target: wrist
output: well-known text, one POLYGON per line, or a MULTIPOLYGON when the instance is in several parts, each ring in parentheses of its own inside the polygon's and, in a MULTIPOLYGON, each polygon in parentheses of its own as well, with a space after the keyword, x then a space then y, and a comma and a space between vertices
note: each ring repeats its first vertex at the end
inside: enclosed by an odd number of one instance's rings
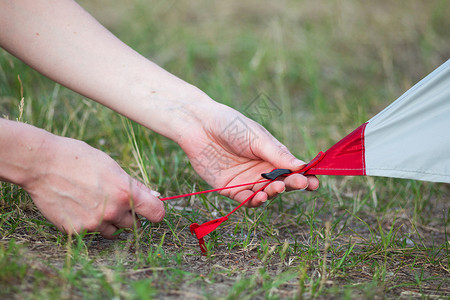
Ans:
POLYGON ((166 89, 164 87, 156 89, 146 89, 140 96, 134 99, 140 99, 141 105, 136 106, 137 110, 128 117, 148 128, 178 143, 187 135, 191 133, 202 129, 204 124, 209 118, 212 112, 217 111, 217 107, 221 105, 197 88, 187 83, 181 81, 176 83, 166 89))
POLYGON ((175 110, 170 120, 172 126, 169 138, 181 145, 182 141, 193 135, 198 135, 198 132, 206 129, 212 124, 214 117, 214 112, 220 111, 219 107, 223 105, 215 101, 203 92, 195 87, 194 86, 192 91, 186 94, 185 102, 179 109, 175 110))
POLYGON ((46 131, 24 123, 0 119, 0 180, 10 182, 25 187, 36 178, 45 166, 46 157, 49 155, 45 149, 52 138, 52 134, 46 131))

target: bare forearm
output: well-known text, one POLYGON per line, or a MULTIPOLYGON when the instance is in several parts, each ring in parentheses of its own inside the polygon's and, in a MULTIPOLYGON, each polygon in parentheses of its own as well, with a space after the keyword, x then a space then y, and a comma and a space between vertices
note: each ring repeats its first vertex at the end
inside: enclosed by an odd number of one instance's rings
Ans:
POLYGON ((176 77, 140 55, 118 39, 102 26, 75 2, 70 0, 42 1, 30 0, 0 1, 0 45, 7 50, 43 74, 69 88, 106 106, 176 141, 186 128, 186 124, 194 124, 193 120, 202 110, 206 112, 217 104, 198 89, 176 77))

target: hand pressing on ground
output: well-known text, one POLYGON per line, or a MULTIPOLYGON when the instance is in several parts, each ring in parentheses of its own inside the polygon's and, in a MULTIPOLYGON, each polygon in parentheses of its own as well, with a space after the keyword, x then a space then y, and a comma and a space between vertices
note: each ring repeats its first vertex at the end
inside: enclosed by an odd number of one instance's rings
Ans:
POLYGON ((155 193, 139 182, 133 179, 112 159, 106 154, 78 140, 56 136, 26 124, 0 119, 0 163, 3 167, 0 171, 0 178, 20 185, 28 192, 36 205, 45 217, 62 231, 68 233, 78 233, 84 230, 91 232, 99 232, 103 237, 111 239, 115 237, 114 233, 120 228, 131 228, 141 226, 135 214, 141 215, 152 222, 160 222, 164 216, 164 206, 155 193))
MULTIPOLYGON (((260 125, 232 109, 223 105, 217 104, 215 109, 210 109, 208 114, 203 114, 204 118, 196 118, 201 124, 195 129, 191 129, 180 139, 179 144, 188 156, 196 172, 206 181, 215 188, 223 187, 258 181, 261 173, 268 172, 275 168, 283 168, 297 171, 306 164, 294 157, 285 146, 278 141, 265 129, 260 125)), ((267 200, 275 197, 282 192, 300 189, 313 190, 318 189, 319 181, 315 176, 304 176, 300 174, 295 174, 288 177, 276 180, 259 193, 245 205, 249 207, 258 207, 267 200)), ((248 186, 222 191, 222 194, 238 201, 243 202, 263 185, 259 184, 254 186, 248 186)))

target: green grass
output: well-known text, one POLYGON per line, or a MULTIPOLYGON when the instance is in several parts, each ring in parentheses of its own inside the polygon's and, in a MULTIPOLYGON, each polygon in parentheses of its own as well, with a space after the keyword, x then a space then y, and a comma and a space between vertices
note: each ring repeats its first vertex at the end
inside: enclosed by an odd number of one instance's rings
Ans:
MULTIPOLYGON (((450 242, 448 236, 450 220, 450 189, 448 185, 386 178, 345 177, 321 176, 321 188, 313 193, 298 192, 285 194, 261 208, 240 210, 205 239, 210 253, 205 257, 200 255, 197 240, 189 234, 189 225, 193 222, 201 223, 222 216, 236 206, 234 202, 215 193, 167 202, 166 219, 158 225, 144 221, 141 231, 124 231, 116 241, 107 241, 94 234, 84 234, 70 238, 59 232, 43 218, 25 192, 13 185, 0 182, 0 298, 87 299, 110 298, 150 299, 157 298, 227 299, 396 298, 450 298, 450 242)), ((79 1, 124 41, 171 72, 204 90, 213 98, 246 113, 252 113, 250 102, 263 93, 282 111, 270 118, 256 118, 302 159, 308 160, 374 115, 450 56, 448 1, 425 1, 363 3, 358 1, 291 1, 279 2, 237 1, 215 2, 129 1, 125 4, 100 1, 79 1)), ((21 120, 60 135, 81 139, 112 156, 127 172, 167 196, 209 188, 193 171, 187 159, 177 145, 60 86, 31 70, 2 50, 0 54, 0 116, 21 120)))

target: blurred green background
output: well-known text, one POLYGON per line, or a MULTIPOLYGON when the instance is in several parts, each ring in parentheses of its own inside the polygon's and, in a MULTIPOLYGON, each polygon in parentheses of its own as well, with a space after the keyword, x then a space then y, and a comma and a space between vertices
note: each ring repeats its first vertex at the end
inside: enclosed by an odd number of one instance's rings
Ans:
MULTIPOLYGON (((208 238, 214 254, 204 259, 199 256, 196 240, 190 236, 188 226, 192 221, 203 222, 229 211, 236 204, 216 195, 168 203, 166 220, 160 225, 146 224, 138 239, 127 238, 111 244, 97 237, 88 236, 74 241, 59 233, 42 218, 23 191, 7 184, 0 185, 0 295, 22 298, 197 298, 315 298, 336 296, 348 298, 448 296, 449 247, 447 229, 449 222, 449 185, 383 178, 321 177, 321 188, 315 193, 292 193, 281 197, 265 208, 239 212, 228 224, 208 238), (328 282, 319 275, 325 265, 328 282)), ((80 4, 118 37, 137 51, 179 77, 203 90, 211 97, 248 115, 265 126, 296 155, 307 161, 376 114, 450 57, 450 5, 448 0, 374 1, 339 0, 297 1, 207 1, 81 0, 80 4)), ((60 135, 81 139, 111 155, 130 173, 167 196, 208 188, 194 173, 182 151, 172 142, 123 119, 115 113, 48 80, 5 52, 0 50, 0 116, 23 121, 60 135), (142 155, 140 160, 135 158, 138 149, 142 155), (23 111, 19 106, 23 95, 23 111)))

